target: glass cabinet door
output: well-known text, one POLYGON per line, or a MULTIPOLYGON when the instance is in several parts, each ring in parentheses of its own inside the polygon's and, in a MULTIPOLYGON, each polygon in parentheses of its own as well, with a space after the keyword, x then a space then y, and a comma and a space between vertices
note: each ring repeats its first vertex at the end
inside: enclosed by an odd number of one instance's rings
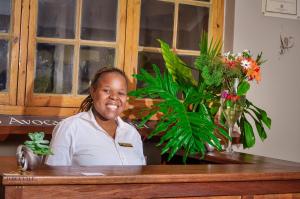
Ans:
POLYGON ((27 70, 27 81, 26 88, 28 91, 26 101, 26 105, 31 106, 48 106, 71 107, 78 107, 83 99, 88 93, 90 83, 96 71, 102 67, 109 66, 123 68, 124 56, 125 27, 126 11, 126 0, 52 0, 31 0, 30 5, 31 5, 29 26, 29 44, 27 70))
POLYGON ((5 105, 16 105, 17 80, 18 66, 19 40, 20 32, 20 18, 21 0, 0 0, 0 53, 0 104, 5 105))

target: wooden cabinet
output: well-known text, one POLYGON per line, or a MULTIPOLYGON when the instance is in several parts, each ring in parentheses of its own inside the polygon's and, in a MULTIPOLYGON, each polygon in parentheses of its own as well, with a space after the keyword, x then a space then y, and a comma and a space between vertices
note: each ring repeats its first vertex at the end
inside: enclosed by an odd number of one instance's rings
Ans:
POLYGON ((169 43, 173 50, 181 56, 187 63, 191 63, 195 56, 199 54, 197 48, 201 32, 208 31, 210 35, 221 38, 223 31, 224 0, 151 0, 69 0, 65 1, 53 0, 2 0, 0 5, 0 114, 33 115, 51 115, 66 116, 76 113, 81 102, 87 94, 90 81, 95 71, 104 66, 112 66, 124 69, 130 80, 130 89, 135 89, 137 84, 131 75, 138 72, 141 66, 151 71, 150 64, 157 62, 162 70, 164 70, 159 45, 156 39, 161 39, 169 43))

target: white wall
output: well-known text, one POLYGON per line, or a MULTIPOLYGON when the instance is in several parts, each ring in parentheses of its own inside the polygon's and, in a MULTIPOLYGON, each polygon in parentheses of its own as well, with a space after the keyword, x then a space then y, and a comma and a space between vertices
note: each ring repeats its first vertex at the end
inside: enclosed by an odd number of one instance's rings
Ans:
POLYGON ((249 153, 288 160, 300 162, 300 68, 300 20, 278 18, 274 17, 267 17, 262 15, 261 8, 261 0, 236 0, 235 3, 233 51, 238 52, 248 48, 252 53, 256 54, 262 51, 264 58, 268 60, 262 67, 262 81, 257 85, 253 82, 248 96, 250 100, 267 111, 272 120, 272 128, 268 132, 268 137, 263 143, 257 136, 256 144, 253 148, 245 150, 239 150, 249 153), (279 55, 280 48, 280 33, 284 36, 293 36, 295 44, 285 55, 279 55))

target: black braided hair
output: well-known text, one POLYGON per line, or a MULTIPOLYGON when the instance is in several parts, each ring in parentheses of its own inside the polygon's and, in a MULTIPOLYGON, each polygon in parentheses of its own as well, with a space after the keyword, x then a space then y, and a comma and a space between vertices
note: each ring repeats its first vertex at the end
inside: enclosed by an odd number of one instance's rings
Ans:
MULTIPOLYGON (((110 73, 117 73, 121 75, 125 78, 126 82, 127 85, 128 83, 128 79, 125 73, 121 70, 117 68, 113 67, 104 67, 100 69, 96 72, 96 73, 91 83, 90 87, 97 88, 98 82, 98 81, 103 74, 110 73)), ((91 94, 89 94, 82 102, 79 109, 79 112, 85 112, 90 110, 90 109, 93 105, 93 100, 91 94)))

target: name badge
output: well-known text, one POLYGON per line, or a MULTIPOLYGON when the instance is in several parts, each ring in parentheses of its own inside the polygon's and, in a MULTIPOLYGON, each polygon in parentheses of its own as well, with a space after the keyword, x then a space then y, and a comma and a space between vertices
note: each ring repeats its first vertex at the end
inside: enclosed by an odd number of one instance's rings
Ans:
POLYGON ((118 142, 119 145, 123 147, 132 147, 134 146, 130 143, 126 143, 118 142))

